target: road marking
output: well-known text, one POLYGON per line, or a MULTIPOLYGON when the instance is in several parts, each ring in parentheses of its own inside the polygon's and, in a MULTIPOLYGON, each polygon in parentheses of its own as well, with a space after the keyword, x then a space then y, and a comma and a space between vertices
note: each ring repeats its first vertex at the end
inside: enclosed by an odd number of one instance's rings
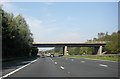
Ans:
POLYGON ((37 61, 39 59, 35 59, 37 60, 32 61, 29 63, 13 71, 1 77, 0 78, 1 79, 2 79, 11 75, 20 70, 33 63, 37 61))
POLYGON ((64 67, 62 66, 59 67, 63 70, 64 70, 64 67))
MULTIPOLYGON (((96 59, 84 58, 75 58, 78 59, 83 59, 90 60, 101 61, 112 62, 117 62, 119 61, 114 61, 104 60, 96 59)), ((68 57, 71 58, 73 57, 68 57)))
POLYGON ((57 62, 54 63, 57 64, 57 62))
POLYGON ((81 63, 85 63, 85 61, 81 61, 81 63))
POLYGON ((73 61, 74 61, 74 59, 70 59, 73 61))
POLYGON ((108 65, 100 64, 99 65, 99 66, 108 67, 108 65))
POLYGON ((33 61, 30 62, 32 63, 36 62, 38 59, 37 59, 33 61))
POLYGON ((50 58, 51 60, 53 59, 51 58, 50 58))
POLYGON ((70 74, 70 72, 67 73, 70 74))
POLYGON ((55 61, 51 58, 50 58, 53 63, 55 61))

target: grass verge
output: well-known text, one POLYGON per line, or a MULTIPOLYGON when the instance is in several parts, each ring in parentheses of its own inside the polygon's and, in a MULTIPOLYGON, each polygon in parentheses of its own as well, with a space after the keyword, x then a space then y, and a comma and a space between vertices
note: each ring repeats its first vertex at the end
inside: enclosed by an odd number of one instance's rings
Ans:
POLYGON ((120 57, 116 56, 95 56, 97 55, 91 56, 87 56, 83 55, 85 56, 79 55, 66 55, 68 56, 64 56, 62 57, 66 57, 79 58, 83 58, 92 59, 103 60, 116 61, 120 61, 120 57))
POLYGON ((29 61, 33 60, 37 58, 37 56, 35 57, 29 57, 17 59, 12 60, 8 61, 6 61, 2 62, 3 67, 5 65, 17 63, 25 61, 29 61))

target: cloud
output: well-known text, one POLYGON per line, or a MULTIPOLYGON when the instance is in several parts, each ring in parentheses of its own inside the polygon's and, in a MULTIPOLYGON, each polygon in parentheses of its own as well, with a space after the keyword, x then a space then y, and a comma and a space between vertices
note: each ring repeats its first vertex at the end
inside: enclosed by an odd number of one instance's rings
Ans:
POLYGON ((71 33, 69 32, 65 33, 62 33, 56 37, 57 39, 57 41, 64 42, 85 42, 85 38, 86 39, 84 35, 78 33, 72 32, 71 33))
POLYGON ((86 36, 87 38, 87 36, 82 35, 84 34, 79 34, 80 29, 78 28, 71 28, 67 29, 63 27, 62 28, 58 26, 53 24, 45 26, 44 25, 43 26, 44 22, 38 19, 32 18, 27 18, 26 20, 28 24, 29 25, 31 30, 33 34, 34 39, 36 39, 33 41, 38 42, 87 42, 84 40, 87 40, 86 36))
POLYGON ((46 24, 52 24, 53 25, 54 23, 54 27, 57 20, 55 19, 48 19, 47 21, 46 19, 46 24))
POLYGON ((42 21, 34 18, 26 18, 26 20, 29 26, 31 27, 38 28, 39 27, 40 29, 42 25, 42 21))
POLYGON ((15 6, 7 2, 3 1, 1 3, 0 1, 0 5, 2 5, 2 7, 5 11, 9 12, 13 12, 15 8, 15 6))
MULTIPOLYGON (((39 37, 36 35, 40 32, 41 32, 42 28, 43 29, 42 25, 42 21, 34 18, 29 18, 31 17, 27 18, 26 17, 26 21, 29 26, 30 29, 33 34, 33 36, 36 40, 37 38, 35 37, 39 37)), ((42 37, 41 33, 40 35, 38 35, 42 37)))
POLYGON ((43 25, 43 21, 39 20, 40 19, 30 18, 26 18, 27 24, 29 25, 30 29, 33 34, 33 36, 36 42, 45 42, 49 41, 49 36, 56 34, 55 33, 58 29, 54 24, 52 25, 53 24, 45 26, 43 25))
MULTIPOLYGON (((79 34, 80 28, 62 27, 64 26, 60 27, 60 26, 56 24, 56 19, 52 18, 49 18, 47 23, 47 19, 45 22, 39 19, 35 19, 37 18, 27 16, 26 18, 25 16, 26 21, 29 26, 30 29, 33 34, 34 40, 36 42, 86 42, 83 40, 87 40, 86 36, 82 35, 84 34, 79 34)), ((9 3, 5 2, 3 3, 2 3, 4 7, 3 8, 8 11, 8 10, 12 11, 10 10, 14 11, 14 14, 16 10, 17 12, 17 9, 21 11, 25 11, 21 8, 19 8, 9 3)), ((72 20, 73 18, 70 16, 67 17, 68 20, 72 20)), ((50 13, 49 15, 51 16, 50 13)))
POLYGON ((51 15, 52 17, 51 13, 47 13, 46 16, 50 17, 51 15))
POLYGON ((73 19, 71 16, 67 16, 67 20, 70 21, 74 20, 73 19))
POLYGON ((16 17, 19 13, 20 14, 25 10, 23 8, 19 8, 11 3, 6 1, 2 1, 1 0, 0 5, 2 5, 2 9, 9 13, 13 13, 16 17))
POLYGON ((54 4, 54 2, 45 2, 44 4, 50 5, 54 4))

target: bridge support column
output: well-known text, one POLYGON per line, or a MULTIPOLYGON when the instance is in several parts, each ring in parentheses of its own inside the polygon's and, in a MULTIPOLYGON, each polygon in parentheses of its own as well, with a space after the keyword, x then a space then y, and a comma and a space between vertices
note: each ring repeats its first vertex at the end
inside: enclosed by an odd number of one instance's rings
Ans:
POLYGON ((67 46, 66 46, 64 47, 63 48, 63 55, 67 55, 67 46))
POLYGON ((98 50, 97 55, 102 55, 102 46, 100 46, 98 50))

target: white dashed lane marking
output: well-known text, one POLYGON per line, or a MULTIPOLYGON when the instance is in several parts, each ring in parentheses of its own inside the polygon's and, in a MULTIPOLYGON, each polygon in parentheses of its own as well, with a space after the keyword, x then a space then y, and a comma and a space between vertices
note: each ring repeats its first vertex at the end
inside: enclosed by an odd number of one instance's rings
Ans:
POLYGON ((74 59, 70 59, 73 61, 74 61, 74 59))
POLYGON ((57 64, 57 62, 54 63, 57 64))
POLYGON ((67 73, 70 74, 70 72, 67 73))
POLYGON ((59 67, 63 70, 64 70, 64 67, 62 66, 59 67))
POLYGON ((81 63, 85 63, 85 61, 81 61, 81 63))
POLYGON ((100 64, 99 65, 99 66, 106 67, 108 67, 108 65, 100 64))
POLYGON ((51 58, 50 58, 53 63, 55 61, 51 58))

